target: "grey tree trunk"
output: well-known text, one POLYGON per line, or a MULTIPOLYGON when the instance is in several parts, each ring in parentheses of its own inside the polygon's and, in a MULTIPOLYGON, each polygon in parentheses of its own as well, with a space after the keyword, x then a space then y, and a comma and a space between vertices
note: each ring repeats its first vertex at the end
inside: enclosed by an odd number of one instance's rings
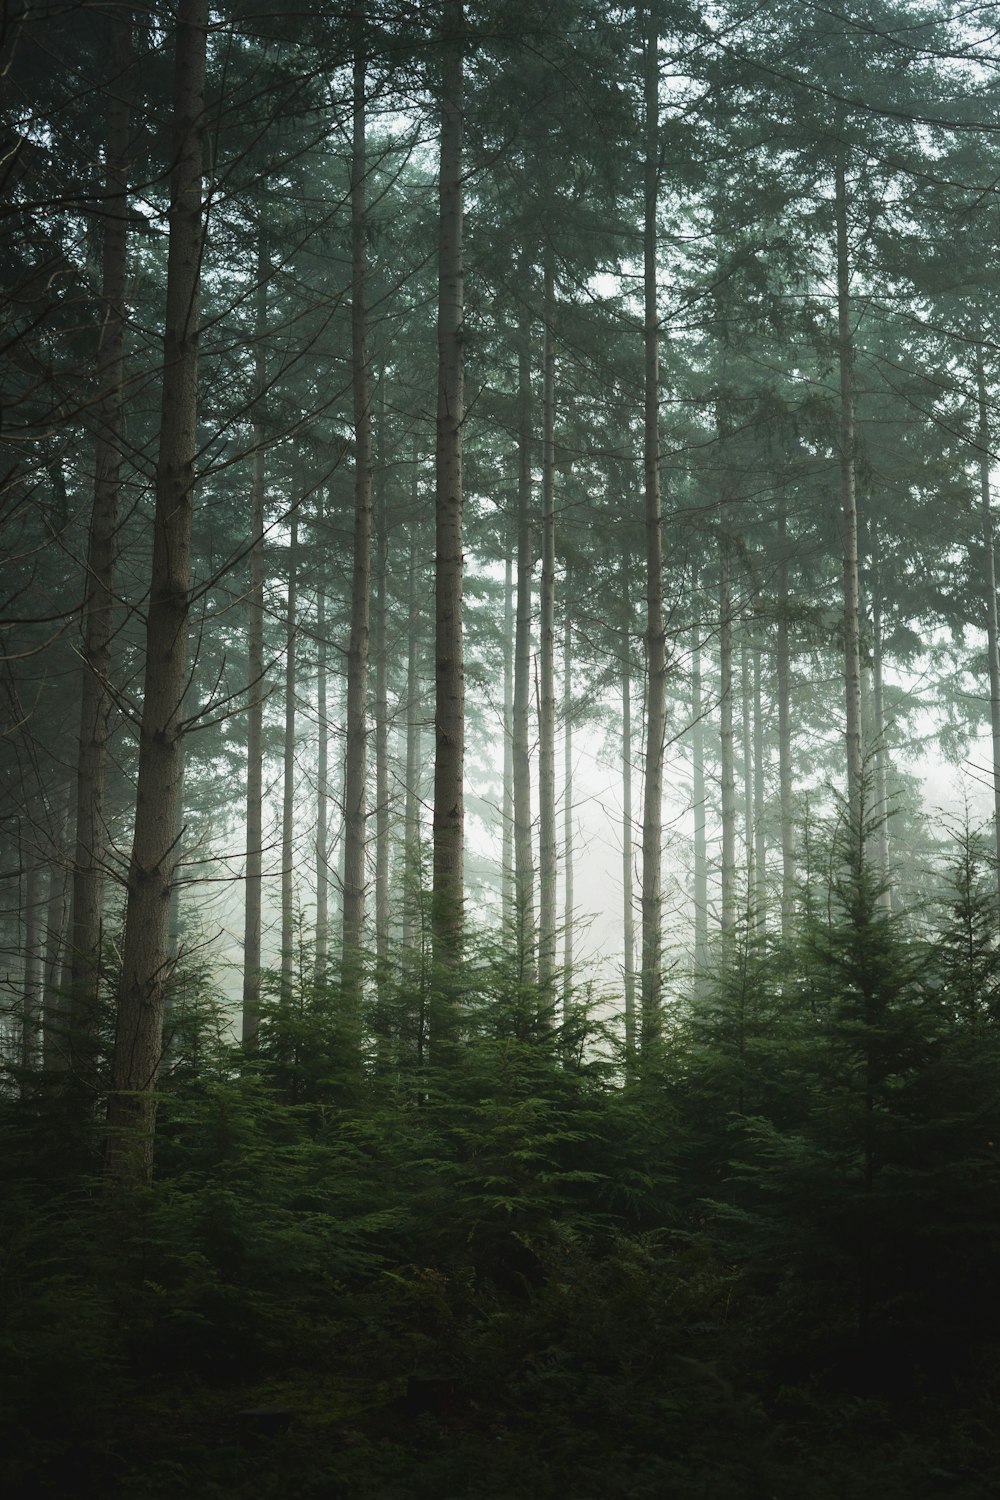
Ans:
POLYGON ((746 886, 746 902, 748 926, 752 915, 756 921, 754 908, 756 891, 756 845, 754 821, 753 732, 753 706, 749 648, 744 627, 741 631, 740 656, 741 730, 742 769, 743 773, 744 855, 746 886))
POLYGON ((152 1169, 156 1085, 161 1057, 165 987, 169 974, 167 951, 169 898, 179 857, 177 830, 182 784, 182 705, 186 681, 191 577, 191 537, 195 473, 200 272, 204 233, 202 201, 202 138, 204 125, 207 0, 178 0, 174 64, 174 148, 170 187, 169 236, 159 454, 156 473, 153 553, 147 614, 144 691, 140 733, 135 831, 129 870, 120 995, 109 1107, 108 1171, 117 1183, 148 1180, 152 1169))
POLYGON ((375 511, 375 562, 376 584, 374 644, 375 656, 375 702, 374 707, 376 835, 375 844, 375 926, 376 956, 380 974, 384 974, 388 959, 390 928, 389 905, 389 872, 391 817, 390 797, 387 626, 387 579, 389 546, 386 498, 386 468, 384 422, 384 390, 385 378, 383 374, 379 421, 379 461, 376 480, 375 511))
POLYGON ((705 736, 702 673, 701 624, 695 626, 692 650, 692 677, 691 700, 692 726, 692 778, 694 886, 694 955, 696 976, 700 979, 706 974, 708 962, 708 872, 706 821, 705 736))
POLYGON ((993 769, 995 846, 996 851, 998 892, 1000 894, 1000 632, 998 628, 996 571, 994 529, 991 509, 990 480, 991 454, 987 394, 982 344, 981 340, 976 346, 976 367, 978 402, 978 433, 981 515, 983 542, 983 579, 985 591, 993 769))
POLYGON ((291 1004, 293 996, 296 952, 295 935, 295 885, 294 874, 295 844, 294 840, 297 700, 298 566, 298 513, 294 512, 290 522, 285 653, 285 714, 283 760, 281 894, 280 1003, 286 1006, 291 1004))
POLYGON ((22 827, 21 880, 21 921, 23 937, 23 982, 22 986, 20 1063, 23 1070, 22 1095, 27 1096, 33 1089, 33 1076, 41 1062, 42 1016, 44 969, 45 867, 39 848, 39 827, 22 827))
POLYGON ((105 153, 101 317, 97 362, 97 424, 94 501, 89 534, 82 648, 83 669, 76 795, 76 826, 72 884, 72 917, 69 1028, 57 1039, 54 1035, 45 1066, 55 1069, 71 1065, 84 1086, 94 1087, 96 1030, 100 975, 104 881, 108 842, 105 803, 112 698, 109 691, 114 599, 114 568, 118 522, 120 469, 124 430, 124 373, 127 259, 128 161, 133 80, 132 9, 124 5, 109 16, 114 83, 110 90, 105 153))
POLYGON ((563 933, 563 1017, 568 1015, 572 992, 574 961, 574 816, 573 793, 573 640, 570 601, 573 597, 571 567, 567 563, 565 581, 563 619, 563 699, 562 707, 564 763, 563 768, 563 858, 564 880, 563 933))
POLYGON ((419 676, 418 634, 420 617, 419 604, 419 449, 415 443, 413 459, 413 510, 410 525, 410 542, 408 572, 408 650, 407 655, 404 841, 404 908, 402 942, 405 955, 413 948, 419 928, 417 922, 421 882, 420 789, 420 753, 423 705, 419 676))
POLYGON ((62 981, 63 960, 67 953, 67 933, 72 874, 66 843, 71 787, 67 785, 59 791, 54 809, 50 810, 51 823, 47 832, 48 891, 46 907, 42 1010, 43 1043, 42 1060, 46 1073, 63 1071, 66 1062, 67 1016, 62 981))
POLYGON ((840 416, 839 450, 841 479, 846 732, 848 803, 855 836, 863 840, 863 786, 858 539, 858 518, 856 493, 853 370, 853 337, 851 325, 850 270, 847 223, 847 190, 843 157, 837 161, 835 176, 835 208, 840 416))
POLYGON ((518 357, 519 411, 516 606, 513 705, 513 748, 514 894, 517 950, 523 980, 530 982, 535 966, 535 880, 532 834, 530 740, 532 585, 534 558, 531 494, 532 490, 532 400, 530 358, 530 332, 526 317, 519 328, 518 357))
POLYGON ((627 557, 622 559, 622 589, 624 613, 621 648, 622 668, 622 847, 623 915, 623 966, 626 1069, 634 1069, 638 1050, 636 998, 634 884, 633 865, 634 861, 633 838, 634 821, 633 804, 632 666, 631 659, 631 607, 627 557))
POLYGON ((644 512, 646 555, 646 661, 647 679, 642 842, 641 911, 641 1026, 643 1047, 653 1042, 659 1033, 662 996, 662 897, 663 777, 666 731, 666 644, 663 590, 663 546, 659 463, 659 323, 657 301, 657 209, 660 169, 658 33, 656 7, 652 3, 644 11, 644 182, 643 243, 644 274, 644 512))
POLYGON ((464 317, 463 230, 463 156, 464 0, 444 0, 442 11, 442 83, 439 174, 438 388, 436 434, 436 576, 435 777, 434 781, 432 938, 435 966, 442 977, 456 970, 462 950, 464 885, 464 666, 462 628, 462 434, 464 411, 463 321, 464 317))
POLYGON ((721 882, 721 928, 724 934, 731 931, 736 920, 736 847, 737 819, 733 705, 733 646, 732 601, 728 497, 724 486, 720 507, 719 617, 720 713, 720 790, 722 837, 721 882))
POLYGON ((501 877, 501 907, 503 930, 510 935, 513 931, 514 903, 513 857, 513 671, 514 649, 514 563, 509 549, 505 564, 504 593, 503 658, 503 779, 501 877))
POLYGON ((755 852, 754 858, 756 927, 759 934, 763 935, 766 929, 767 913, 767 853, 765 815, 765 742, 763 706, 761 650, 755 642, 752 653, 753 669, 753 784, 755 852))
POLYGON ((366 169, 366 67, 365 8, 361 3, 354 8, 353 125, 351 179, 352 278, 352 368, 355 459, 353 558, 350 637, 347 667, 347 705, 345 778, 342 979, 345 1003, 353 1015, 360 1011, 363 977, 362 955, 366 898, 367 760, 368 724, 367 708, 373 514, 371 407, 367 341, 366 169))
POLYGON ((796 850, 792 756, 791 709, 791 665, 789 631, 790 595, 789 591, 787 519, 783 506, 778 518, 778 611, 776 641, 776 691, 778 715, 778 748, 779 794, 782 858, 781 925, 782 938, 787 941, 791 938, 795 914, 796 888, 796 850))
POLYGON ((555 293, 551 257, 547 255, 544 273, 544 290, 542 512, 542 561, 540 595, 538 717, 539 882, 538 979, 542 1011, 551 1020, 555 1002, 553 988, 556 964, 557 932, 557 857, 555 767, 555 521, 554 498, 555 468, 555 293))
MULTIPOLYGON (((329 830, 329 750, 328 653, 325 581, 321 579, 317 592, 316 611, 317 655, 317 795, 315 860, 316 864, 316 923, 314 969, 314 981, 319 986, 325 984, 328 972, 329 942, 330 835, 329 830)), ((318 506, 317 523, 321 556, 325 556, 325 524, 323 498, 321 493, 318 506)))
POLYGON ((259 1025, 262 924, 263 827, 263 717, 265 693, 264 638, 264 548, 266 471, 265 462, 265 420, 266 380, 265 342, 267 322, 267 287, 270 271, 265 224, 262 209, 258 221, 257 274, 254 339, 255 383, 251 509, 250 587, 247 605, 247 637, 249 701, 247 715, 246 836, 242 1017, 242 1042, 247 1051, 255 1047, 259 1025))

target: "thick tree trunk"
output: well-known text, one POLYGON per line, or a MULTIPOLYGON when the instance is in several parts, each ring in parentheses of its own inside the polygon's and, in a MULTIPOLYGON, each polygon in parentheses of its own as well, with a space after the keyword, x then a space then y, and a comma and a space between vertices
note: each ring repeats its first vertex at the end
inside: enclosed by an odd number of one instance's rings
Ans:
POLYGON ((555 349, 554 330, 555 306, 554 278, 550 259, 547 255, 544 273, 543 418, 542 498, 542 562, 540 596, 538 720, 539 843, 539 899, 538 978, 543 1013, 550 1020, 554 1004, 553 984, 556 964, 557 926, 557 859, 555 769, 555 521, 554 498, 555 466, 555 349))
POLYGON ((645 12, 644 59, 644 217, 643 240, 644 272, 644 510, 646 553, 646 653, 647 683, 642 842, 641 912, 641 1021, 643 1046, 653 1042, 659 1033, 662 993, 662 894, 663 776, 666 730, 666 645, 663 590, 663 552, 659 462, 659 326, 657 302, 657 210, 659 179, 659 102, 658 31, 655 5, 649 5, 645 12))
POLYGON ((131 8, 123 6, 109 17, 114 82, 109 91, 104 190, 101 322, 97 360, 98 395, 94 501, 89 535, 82 647, 83 667, 76 798, 76 830, 72 888, 72 943, 69 1030, 53 1044, 46 1067, 73 1066, 79 1080, 93 1088, 101 951, 104 878, 108 840, 105 808, 108 750, 112 701, 109 690, 114 598, 114 573, 121 457, 124 433, 124 369, 127 261, 128 160, 133 79, 131 8))
POLYGON ((853 338, 851 324, 850 272, 847 224, 847 191, 843 158, 837 161, 835 180, 835 207, 840 408, 840 456, 842 523, 847 786, 853 836, 863 840, 863 763, 862 758, 858 535, 858 521, 856 491, 853 377, 853 338))
POLYGON ((792 757, 791 706, 791 666, 789 632, 790 597, 788 575, 788 544, 786 515, 783 506, 778 518, 778 612, 776 638, 776 691, 778 715, 778 748, 779 794, 782 858, 781 925, 782 938, 787 941, 791 936, 795 913, 796 873, 796 851, 792 757))
POLYGON ((191 574, 191 541, 197 435, 197 370, 200 274, 204 233, 202 202, 202 147, 208 0, 178 0, 174 66, 174 152, 171 184, 160 442, 156 481, 152 569, 147 613, 144 692, 140 734, 135 832, 129 871, 120 996, 109 1108, 109 1173, 116 1181, 145 1180, 151 1175, 156 1086, 161 1057, 165 987, 169 974, 167 951, 169 897, 179 856, 177 831, 182 779, 182 705, 186 681, 191 574))
POLYGON ((464 665, 462 627, 462 433, 464 414, 463 324, 464 320, 463 228, 463 158, 464 0, 443 0, 439 204, 438 393, 436 447, 436 533, 435 768, 433 822, 433 885, 432 928, 434 959, 440 976, 456 969, 462 950, 464 883, 464 665))
POLYGON ((289 545, 285 664, 285 714, 283 762, 281 897, 280 1001, 283 1006, 290 1005, 293 997, 296 953, 295 934, 294 826, 295 822, 296 723, 297 719, 297 668, 298 516, 296 511, 291 518, 289 545))
POLYGON ((741 629, 740 654, 741 730, 744 831, 744 861, 746 884, 746 911, 748 926, 753 913, 756 889, 755 863, 756 847, 754 824, 753 769, 753 706, 749 648, 745 633, 741 629))
POLYGON ((998 892, 1000 892, 1000 633, 998 629, 997 594, 994 530, 991 509, 990 483, 991 455, 987 395, 982 343, 976 344, 976 365, 978 404, 978 436, 981 512, 983 543, 983 581, 985 593, 993 771, 995 847, 996 852, 998 892))
POLYGON ((366 171, 366 65, 364 4, 354 9, 354 80, 351 188, 352 251, 352 365, 355 460, 353 559, 350 638, 348 654, 344 835, 342 974, 345 1004, 354 1015, 360 1010, 363 977, 362 956, 366 895, 367 759, 367 707, 373 513, 371 408, 367 342, 366 171))
POLYGON ((263 832, 263 719, 265 692, 264 675, 264 594, 265 464, 265 418, 266 380, 265 345, 267 322, 267 287, 270 270, 263 210, 258 214, 257 277, 254 338, 255 388, 251 514, 250 585, 247 606, 247 638, 249 701, 247 716, 246 845, 244 904, 244 944, 242 1010, 242 1043, 247 1050, 255 1048, 259 1024, 262 923, 263 832))
POLYGON ((532 837, 530 738, 532 593, 534 550, 531 497, 532 487, 532 404, 529 326, 525 318, 520 327, 518 344, 519 396, 518 481, 518 519, 513 717, 513 750, 514 891, 517 950, 523 979, 530 982, 535 966, 535 885, 532 837))

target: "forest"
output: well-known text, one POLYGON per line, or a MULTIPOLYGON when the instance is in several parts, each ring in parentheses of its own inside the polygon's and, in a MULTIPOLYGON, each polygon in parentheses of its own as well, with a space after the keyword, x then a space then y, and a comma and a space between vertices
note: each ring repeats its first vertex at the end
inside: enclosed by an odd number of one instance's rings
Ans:
POLYGON ((0 1429, 7 1496, 222 1500, 986 1500, 1000 1492, 1000 656, 993 507, 1000 457, 1000 6, 939 0, 296 0, 7 0, 0 23, 0 1429))

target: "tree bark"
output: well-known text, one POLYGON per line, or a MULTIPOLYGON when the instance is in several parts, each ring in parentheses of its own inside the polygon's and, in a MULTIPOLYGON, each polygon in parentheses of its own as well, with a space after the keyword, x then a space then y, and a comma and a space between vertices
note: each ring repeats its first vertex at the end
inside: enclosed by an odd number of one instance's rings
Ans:
POLYGON ((420 753, 423 705, 419 676, 418 632, 419 628, 419 449, 415 442, 413 458, 413 507, 410 525, 410 544, 408 574, 408 651, 407 656, 404 843, 404 912, 402 940, 405 955, 413 948, 419 930, 418 917, 421 888, 420 787, 420 753))
MULTIPOLYGON (((329 860, 330 856, 329 815, 329 733, 327 612, 325 582, 321 576, 316 603, 317 658, 317 796, 315 860, 316 864, 316 924, 314 966, 314 983, 323 987, 327 978, 329 953, 329 860)), ((320 557, 325 559, 325 524, 323 498, 321 493, 318 507, 317 526, 320 557)))
POLYGON ((373 513, 371 408, 367 342, 366 161, 366 67, 365 8, 361 3, 354 10, 353 128, 351 178, 352 271, 352 366, 355 461, 353 557, 350 640, 348 652, 344 838, 342 977, 345 1004, 355 1017, 360 1009, 363 978, 362 955, 366 898, 367 754, 367 707, 373 513))
POLYGON ((840 435, 839 444, 842 514, 846 737, 848 801, 853 836, 864 842, 863 777, 861 714, 861 680, 858 543, 858 520, 856 490, 853 376, 853 339, 851 322, 850 271, 847 220, 847 192, 843 154, 836 164, 835 189, 839 384, 840 388, 840 435))
POLYGON ((759 645, 754 644, 752 655, 753 671, 753 781, 755 853, 754 857, 756 926, 758 934, 763 935, 766 930, 767 910, 767 853, 765 819, 765 744, 763 710, 761 653, 759 645))
POLYGON ((574 826, 573 783, 573 643, 570 601, 573 597, 571 567, 567 563, 565 579, 563 619, 563 702, 562 706, 564 762, 563 769, 563 857, 564 879, 563 936, 563 1019, 569 1014, 573 981, 574 955, 574 826))
POLYGON ((281 890, 280 1002, 284 1006, 290 1005, 293 997, 295 968, 295 890, 294 869, 295 845, 294 841, 297 696, 297 656, 298 516, 296 511, 291 518, 289 539, 285 671, 285 719, 283 759, 281 890))
POLYGON ((94 1088, 96 1032, 100 979, 104 878, 108 841, 105 806, 108 754, 112 701, 109 689, 114 599, 114 568, 118 522, 120 469, 124 430, 124 374, 127 262, 128 168, 133 78, 132 12, 126 5, 109 16, 114 82, 110 89, 105 153, 101 316, 97 361, 97 424, 94 498, 89 537, 83 622, 81 707, 76 796, 76 828, 72 883, 72 941, 69 1030, 53 1046, 46 1066, 72 1066, 80 1082, 94 1088))
POLYGON ((624 612, 621 647, 622 667, 622 848, 624 983, 625 1057, 627 1070, 633 1070, 637 1057, 638 1045, 636 1009, 635 928, 633 863, 634 859, 633 842, 634 817, 633 808, 632 681, 631 644, 631 608, 628 557, 622 556, 622 593, 624 612))
POLYGON ((374 706, 376 835, 375 844, 375 929, 376 957, 380 974, 384 974, 389 952, 389 867, 390 845, 389 732, 387 631, 388 522, 387 518, 384 401, 385 376, 383 372, 379 419, 379 459, 375 485, 375 561, 376 583, 374 643, 375 655, 375 702, 374 706))
POLYGON ((147 614, 144 691, 140 736, 135 831, 129 871, 120 996, 109 1106, 108 1171, 117 1183, 148 1180, 151 1175, 156 1086, 161 1056, 165 985, 169 975, 167 952, 169 897, 179 856, 177 829, 182 779, 182 707, 186 678, 191 575, 191 537, 195 473, 200 272, 204 233, 202 202, 202 149, 208 0, 178 0, 174 68, 174 153, 171 180, 160 443, 156 475, 153 553, 147 614))
POLYGON ((539 802, 539 892, 538 979, 543 1016, 551 1020, 555 999, 553 990, 556 962, 557 930, 557 864, 555 762, 555 526, 554 495, 555 469, 555 291, 551 258, 547 254, 544 272, 544 290, 542 512, 541 516, 542 552, 539 640, 538 766, 539 802))
POLYGON ((796 851, 792 757, 791 706, 791 666, 789 632, 790 596, 789 592, 787 519, 783 505, 778 518, 778 611, 776 641, 776 689, 778 716, 779 795, 782 856, 781 930, 783 941, 791 938, 795 914, 796 884, 796 851))
POLYGON ((503 646, 503 755, 501 886, 501 910, 503 930, 507 934, 513 934, 514 902, 513 857, 513 671, 514 649, 514 564, 510 548, 505 562, 503 646))
POLYGON ((663 590, 663 554, 659 459, 659 325, 657 302, 657 208, 659 181, 659 106, 658 31, 655 5, 646 6, 644 45, 644 217, 643 240, 644 274, 644 508, 646 555, 646 653, 647 683, 642 844, 641 911, 641 1022, 643 1047, 653 1042, 659 1033, 662 996, 662 822, 663 776, 666 730, 666 645, 663 590))
POLYGON ((532 400, 530 360, 530 331, 526 317, 519 328, 518 357, 519 421, 518 452, 518 520, 513 713, 513 750, 514 890, 517 951, 523 980, 530 983, 535 965, 535 879, 532 840, 530 734, 532 595, 534 556, 531 495, 532 485, 532 400))
POLYGON ((740 654, 740 668, 743 792, 744 831, 744 856, 746 887, 746 912, 748 927, 755 918, 754 906, 756 889, 755 863, 756 847, 754 826, 753 767, 753 706, 749 648, 745 633, 741 629, 740 654))
POLYGON ((255 384, 251 518, 250 583, 247 614, 248 682, 250 697, 247 714, 246 840, 242 1014, 242 1042, 247 1051, 255 1048, 259 1024, 262 923, 263 836, 263 719, 265 692, 264 673, 264 549, 266 472, 265 463, 265 430, 267 290, 270 268, 263 208, 258 216, 257 277, 254 338, 255 384))
POLYGON ((991 455, 987 395, 982 342, 976 344, 976 368, 978 407, 978 434, 981 516, 983 543, 983 579, 985 591, 993 771, 994 809, 994 825, 998 891, 1000 896, 1000 633, 998 629, 997 590, 994 531, 991 507, 990 482, 991 455))
POLYGON ((692 648, 692 779, 694 879, 694 955, 696 978, 700 981, 706 973, 708 964, 708 870, 706 824, 705 736, 703 696, 701 628, 697 623, 692 648))
POLYGON ((464 667, 462 625, 462 431, 464 418, 463 150, 464 0, 443 0, 441 121, 439 171, 438 390, 436 432, 436 527, 435 778, 434 782, 432 939, 435 965, 442 979, 457 969, 462 950, 464 885, 464 667))
POLYGON ((720 505, 719 618, 720 704, 720 786, 722 841, 721 882, 721 928, 724 934, 732 930, 736 916, 736 842, 737 820, 733 706, 733 650, 731 556, 727 486, 725 480, 720 505))

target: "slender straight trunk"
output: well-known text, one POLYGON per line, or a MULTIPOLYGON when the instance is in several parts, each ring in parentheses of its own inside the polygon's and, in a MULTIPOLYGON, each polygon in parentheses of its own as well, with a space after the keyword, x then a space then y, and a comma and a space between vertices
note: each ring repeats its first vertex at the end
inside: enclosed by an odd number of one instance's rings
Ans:
POLYGON ((890 880, 890 859, 888 781, 888 753, 886 735, 883 646, 882 581, 879 539, 876 527, 872 524, 869 529, 871 548, 872 580, 871 600, 872 604, 872 699, 874 742, 875 800, 877 857, 883 883, 878 903, 886 910, 892 910, 892 892, 890 880))
POLYGON ((46 1072, 59 1072, 65 1067, 66 1017, 61 981, 67 934, 71 888, 71 870, 65 846, 71 788, 67 784, 60 792, 53 825, 48 837, 48 890, 46 908, 42 1008, 43 1043, 42 1060, 46 1072))
POLYGON ((563 616, 563 702, 562 706, 564 763, 563 768, 564 803, 563 814, 564 907, 563 912, 563 1010, 564 1020, 568 1013, 573 979, 574 953, 573 744, 573 705, 572 678, 573 664, 570 601, 573 597, 571 567, 567 564, 565 579, 565 592, 563 616))
POLYGON ((736 842, 737 820, 733 703, 733 640, 731 574, 731 548, 729 534, 728 498, 724 487, 720 508, 719 620, 720 686, 720 785, 722 840, 721 885, 721 927, 724 934, 733 928, 736 915, 736 842))
MULTIPOLYGON (((316 863, 316 922, 314 968, 314 981, 318 987, 326 983, 329 954, 329 854, 329 751, 328 660, 326 590, 321 575, 316 604, 317 660, 317 794, 315 859, 316 863)), ((325 557, 325 534, 323 498, 321 493, 318 506, 317 529, 320 555, 325 557)))
POLYGON ((538 734, 539 832, 539 908, 538 979, 543 1012, 550 1014, 555 1001, 552 991, 556 964, 557 932, 557 856, 555 774, 555 523, 554 496, 555 468, 555 342, 554 338, 555 296, 551 257, 547 255, 544 273, 543 416, 542 495, 542 562, 540 596, 538 734))
POLYGON ((702 652, 700 626, 696 625, 692 651, 692 793, 694 832, 694 951, 696 977, 700 980, 706 974, 708 962, 708 874, 706 817, 705 739, 702 673, 702 652))
POLYGON ((534 563, 534 543, 532 523, 532 402, 530 359, 530 331, 526 317, 521 323, 518 346, 519 420, 518 457, 518 520, 512 750, 513 766, 514 890, 517 950, 524 979, 530 983, 535 964, 535 885, 532 840, 530 737, 532 586, 534 563))
POLYGON ((296 764, 295 747, 297 708, 297 653, 298 517, 297 512, 292 515, 289 542, 289 568, 287 602, 285 671, 285 722, 283 756, 281 903, 280 1002, 286 1006, 292 1003, 295 965, 294 858, 295 774, 296 764))
POLYGON ((129 870, 120 995, 109 1107, 108 1174, 120 1184, 151 1176, 156 1086, 161 1056, 165 988, 169 973, 167 954, 169 897, 179 856, 177 828, 182 778, 182 708, 186 679, 191 570, 191 539, 195 473, 200 272, 204 237, 202 202, 202 147, 208 0, 178 0, 174 64, 174 149, 171 179, 160 442, 156 475, 153 553, 147 616, 143 706, 140 730, 135 831, 129 870))
POLYGON ((623 966, 625 1021, 625 1057, 627 1070, 633 1070, 636 1061, 638 1045, 636 1010, 635 925, 633 864, 634 860, 633 843, 634 816, 633 811, 632 675, 628 559, 622 558, 622 592, 625 614, 622 632, 622 840, 623 930, 624 961, 623 966))
POLYGON ((752 654, 753 674, 753 785, 755 853, 754 858, 756 928, 762 936, 766 929, 767 885, 765 814, 765 762, 761 650, 755 643, 752 654))
POLYGON ((376 573, 375 626, 374 638, 375 660, 375 701, 374 708, 376 832, 375 883, 375 923, 376 955, 381 973, 388 959, 389 939, 389 865, 390 843, 389 739, 387 621, 388 524, 387 520, 384 415, 384 392, 385 378, 383 374, 379 419, 379 462, 377 471, 375 505, 376 573))
POLYGON ((124 429, 124 370, 127 262, 128 160, 133 79, 131 9, 125 6, 109 17, 114 81, 110 88, 105 153, 101 317, 97 362, 98 395, 94 498, 89 537, 83 623, 81 713, 77 769, 75 850, 73 864, 69 1032, 54 1042, 46 1064, 54 1069, 70 1065, 86 1085, 93 1085, 101 952, 104 875, 108 842, 105 808, 108 753, 112 701, 109 691, 114 598, 114 568, 119 506, 120 468, 124 429))
POLYGON ((840 461, 842 517, 846 733, 848 801, 854 837, 863 840, 863 773, 861 719, 861 679, 858 542, 858 520, 856 490, 853 376, 853 340, 851 322, 850 272, 847 221, 847 193, 844 161, 842 155, 836 164, 835 189, 839 379, 840 389, 840 461))
POLYGON ((419 674, 418 634, 419 628, 419 451, 415 443, 413 459, 413 508, 410 526, 410 543, 408 573, 408 649, 407 656, 404 839, 404 911, 402 937, 403 952, 408 954, 413 947, 420 929, 418 919, 421 882, 420 821, 420 755, 423 703, 419 674))
POLYGON ((514 563, 509 549, 505 565, 504 594, 503 660, 503 771, 501 893, 502 926, 505 933, 511 933, 514 911, 513 858, 513 669, 514 645, 514 563))
POLYGON ((740 653, 740 685, 741 689, 743 798, 744 826, 744 857, 747 886, 747 912, 748 922, 753 910, 756 888, 755 865, 756 844, 754 829, 753 768, 753 713, 749 647, 745 635, 741 630, 740 653))
POLYGON ((790 595, 789 590, 787 520, 783 505, 778 518, 778 612, 776 638, 776 690, 778 713, 779 796, 782 858, 781 931, 784 941, 790 939, 795 915, 796 869, 796 853, 790 698, 791 694, 791 668, 789 630, 790 595))
POLYGON ((982 345, 981 341, 976 344, 976 366, 978 401, 978 436, 981 512, 983 543, 983 581, 985 590, 993 770, 995 843, 997 865, 998 894, 1000 892, 1000 634, 998 630, 996 569, 994 532, 991 508, 990 483, 991 454, 986 381, 982 345))
POLYGON ((351 179, 352 269, 352 366, 355 461, 353 557, 350 640, 348 653, 344 836, 343 926, 342 931, 342 979, 347 1009, 356 1014, 360 1008, 363 978, 362 954, 366 897, 367 753, 367 707, 373 513, 371 409, 367 343, 366 170, 366 48, 364 3, 354 8, 353 130, 351 179))
POLYGON ((646 8, 644 47, 644 216, 643 239, 644 273, 644 513, 646 552, 646 659, 647 681, 641 888, 641 1021, 643 1046, 652 1042, 659 1033, 662 992, 662 822, 663 776, 666 730, 666 643, 663 590, 663 550, 659 463, 659 326, 657 302, 657 208, 659 181, 659 107, 658 32, 655 4, 646 8))
POLYGON ((41 1058, 41 1033, 44 969, 45 868, 37 844, 38 830, 30 827, 22 858, 22 919, 24 964, 22 1001, 20 1062, 25 1075, 22 1085, 22 1094, 28 1093, 32 1086, 29 1076, 37 1071, 41 1058))
POLYGON ((265 693, 264 674, 264 545, 265 514, 265 419, 266 381, 265 342, 267 323, 267 287, 270 271, 265 222, 262 209, 258 216, 257 277, 254 338, 255 388, 251 506, 250 582, 247 615, 248 680, 250 697, 247 715, 246 844, 244 903, 244 948, 242 1008, 242 1043, 247 1050, 254 1049, 259 1026, 262 923, 263 837, 263 718, 265 693))
POLYGON ((464 322, 463 228, 463 162, 464 0, 443 0, 441 127, 440 131, 439 206, 438 389, 436 435, 436 589, 435 767, 433 821, 433 885, 432 930, 434 963, 441 975, 455 970, 460 960, 463 931, 464 861, 464 669, 462 627, 462 431, 464 416, 463 326, 464 322))

